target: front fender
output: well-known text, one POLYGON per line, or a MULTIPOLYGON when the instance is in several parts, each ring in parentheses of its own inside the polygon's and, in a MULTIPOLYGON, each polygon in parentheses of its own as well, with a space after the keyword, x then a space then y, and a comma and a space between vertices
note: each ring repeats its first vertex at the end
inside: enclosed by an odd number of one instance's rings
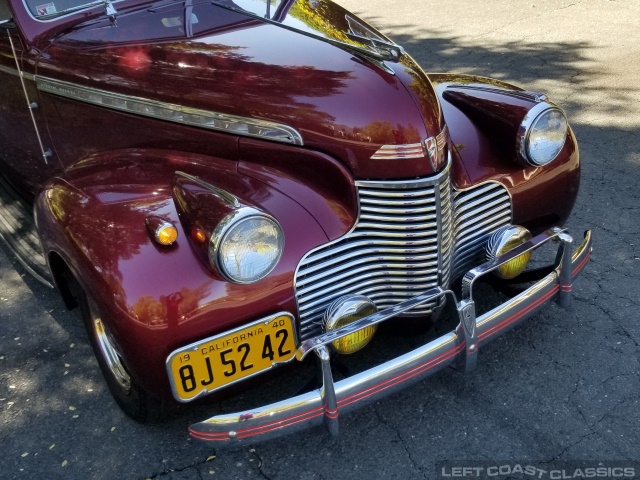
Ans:
POLYGON ((54 252, 63 258, 81 285, 94 300, 129 371, 148 388, 170 398, 169 386, 164 365, 167 355, 178 347, 278 311, 296 312, 293 285, 295 267, 306 252, 328 240, 322 228, 307 211, 286 195, 258 180, 239 173, 234 162, 168 152, 135 150, 115 152, 94 157, 79 163, 65 175, 50 181, 36 199, 35 212, 45 253, 49 258, 54 252), (264 279, 251 285, 230 284, 214 274, 193 249, 179 219, 171 189, 176 170, 185 171, 233 194, 247 204, 269 213, 279 221, 285 234, 285 250, 275 270, 264 279), (172 247, 162 247, 153 242, 146 228, 145 219, 152 214, 174 223, 178 230, 178 240, 172 247))
POLYGON ((454 161, 452 172, 452 180, 457 189, 463 189, 488 181, 497 181, 504 184, 512 195, 513 209, 513 223, 525 226, 536 233, 555 225, 563 225, 571 212, 578 192, 580 179, 580 165, 578 147, 573 131, 569 130, 568 137, 562 150, 556 159, 544 167, 533 167, 523 166, 516 161, 516 137, 513 124, 518 114, 522 115, 527 102, 509 92, 524 92, 521 88, 496 80, 471 75, 449 74, 429 74, 440 100, 444 116, 450 132, 454 161), (460 86, 480 87, 476 93, 470 92, 470 100, 464 105, 446 92, 460 86), (475 97, 478 108, 471 105, 475 97), (483 93, 482 87, 490 87, 483 93))

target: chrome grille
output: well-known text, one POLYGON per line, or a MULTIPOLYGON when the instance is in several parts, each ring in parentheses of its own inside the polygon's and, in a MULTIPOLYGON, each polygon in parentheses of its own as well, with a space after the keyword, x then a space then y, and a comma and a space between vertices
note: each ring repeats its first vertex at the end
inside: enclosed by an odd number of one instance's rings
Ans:
POLYGON ((459 277, 475 266, 484 261, 484 245, 489 236, 500 227, 512 223, 512 208, 510 196, 507 190, 502 184, 495 182, 490 182, 462 191, 454 191, 453 196, 454 212, 453 235, 454 241, 451 268, 452 273, 451 278, 459 277))
MULTIPOLYGON (((296 293, 300 322, 300 336, 303 340, 322 333, 322 320, 325 309, 336 299, 344 294, 363 294, 372 299, 379 308, 384 308, 419 294, 438 284, 448 284, 453 225, 449 174, 447 170, 431 178, 406 181, 356 181, 360 210, 359 219, 351 231, 337 240, 313 250, 303 258, 296 273, 296 293)), ((432 311, 434 304, 426 304, 410 312, 414 314, 427 314, 432 311)))

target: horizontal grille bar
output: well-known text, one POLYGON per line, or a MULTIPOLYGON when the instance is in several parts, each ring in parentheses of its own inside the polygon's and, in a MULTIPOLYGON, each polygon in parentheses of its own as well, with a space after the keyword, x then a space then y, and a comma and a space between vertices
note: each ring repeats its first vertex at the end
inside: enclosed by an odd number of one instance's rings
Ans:
POLYGON ((452 273, 451 278, 457 278, 478 264, 484 261, 484 246, 491 234, 501 227, 512 223, 512 207, 510 195, 504 186, 497 182, 490 182, 470 189, 454 192, 454 216, 453 235, 454 241, 451 268, 452 273))

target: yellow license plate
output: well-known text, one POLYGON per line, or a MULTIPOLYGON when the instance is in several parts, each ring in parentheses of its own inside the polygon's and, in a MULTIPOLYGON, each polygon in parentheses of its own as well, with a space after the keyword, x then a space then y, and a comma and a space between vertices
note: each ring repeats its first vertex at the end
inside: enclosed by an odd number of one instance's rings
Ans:
POLYGON ((167 368, 174 396, 179 402, 186 402, 266 370, 277 364, 289 361, 295 356, 296 343, 295 338, 294 318, 289 313, 279 313, 226 333, 208 338, 179 349, 170 354, 167 360, 167 368))

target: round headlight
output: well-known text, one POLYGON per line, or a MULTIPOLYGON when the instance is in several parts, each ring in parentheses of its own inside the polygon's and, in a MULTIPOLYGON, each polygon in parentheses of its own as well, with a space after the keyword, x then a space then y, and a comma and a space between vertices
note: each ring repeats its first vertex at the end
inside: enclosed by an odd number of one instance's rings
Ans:
POLYGON ((545 103, 539 103, 529 111, 521 123, 518 136, 518 152, 521 159, 525 164, 533 166, 544 166, 556 158, 564 145, 567 136, 568 124, 564 113, 558 108, 545 103))
MULTIPOLYGON (((486 246, 486 254, 487 260, 491 260, 498 256, 502 255, 531 239, 531 234, 526 228, 519 226, 505 226, 496 231, 490 238, 486 246)), ((498 276, 505 279, 510 279, 514 278, 524 271, 530 260, 531 256, 531 251, 521 254, 493 271, 498 276)))
POLYGON ((276 266, 282 254, 284 246, 284 236, 280 226, 273 218, 253 209, 247 209, 249 213, 244 212, 232 214, 221 222, 221 227, 212 237, 210 247, 210 258, 215 268, 228 280, 235 283, 245 284, 257 282, 268 275, 276 266))

